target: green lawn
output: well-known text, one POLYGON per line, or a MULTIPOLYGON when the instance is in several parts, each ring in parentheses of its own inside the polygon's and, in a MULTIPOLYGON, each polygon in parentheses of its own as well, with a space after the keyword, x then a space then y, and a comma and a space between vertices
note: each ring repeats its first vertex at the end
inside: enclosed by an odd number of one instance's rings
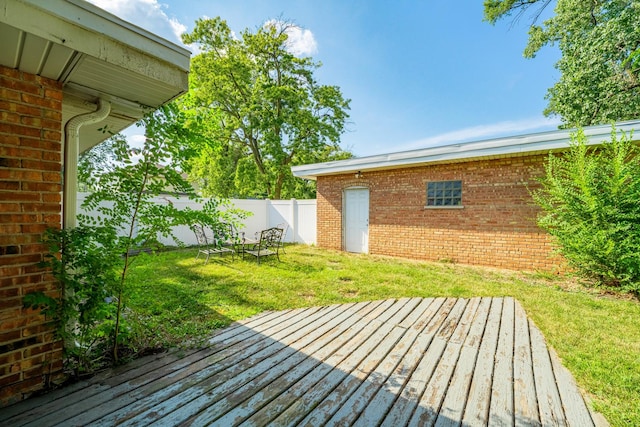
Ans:
POLYGON ((190 342, 213 329, 266 310, 277 310, 307 306, 403 297, 434 297, 513 296, 520 302, 575 377, 580 387, 587 391, 596 410, 602 413, 613 426, 640 426, 640 303, 635 300, 615 298, 587 291, 565 278, 534 274, 516 273, 439 263, 432 263, 350 254, 297 245, 289 247, 280 264, 274 258, 257 266, 253 258, 245 260, 213 257, 206 266, 201 259, 195 261, 195 250, 180 250, 140 256, 130 272, 129 295, 130 319, 140 319, 144 322, 133 322, 141 346, 164 346, 190 342))

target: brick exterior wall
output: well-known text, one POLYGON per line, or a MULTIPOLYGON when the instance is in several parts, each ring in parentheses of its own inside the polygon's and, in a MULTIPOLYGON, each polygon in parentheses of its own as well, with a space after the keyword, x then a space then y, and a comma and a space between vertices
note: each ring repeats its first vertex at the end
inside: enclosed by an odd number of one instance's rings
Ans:
POLYGON ((535 219, 539 210, 533 203, 528 190, 537 187, 536 178, 543 174, 544 155, 472 161, 379 171, 364 171, 362 179, 355 179, 353 174, 317 177, 318 243, 319 247, 343 250, 343 192, 350 187, 368 187, 370 192, 369 219, 369 253, 435 261, 445 261, 518 270, 557 270, 562 264, 560 258, 552 254, 550 236, 536 225, 535 219), (425 209, 427 181, 461 180, 463 186, 462 209, 425 209))
POLYGON ((48 227, 61 227, 62 164, 61 153, 62 90, 59 82, 0 66, 0 407, 13 403, 44 387, 49 381, 61 377, 62 363, 62 343, 55 339, 51 323, 36 311, 22 308, 22 296, 33 291, 44 291, 54 295, 56 291, 51 276, 37 266, 47 249, 40 243, 43 231, 48 227))

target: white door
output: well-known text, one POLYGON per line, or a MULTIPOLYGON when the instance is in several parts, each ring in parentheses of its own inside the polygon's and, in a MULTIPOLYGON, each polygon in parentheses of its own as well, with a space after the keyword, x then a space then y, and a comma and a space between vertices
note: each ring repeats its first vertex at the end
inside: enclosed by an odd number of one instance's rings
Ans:
POLYGON ((368 253, 369 206, 369 190, 365 188, 360 188, 356 189, 345 189, 345 250, 349 252, 364 253, 368 253))

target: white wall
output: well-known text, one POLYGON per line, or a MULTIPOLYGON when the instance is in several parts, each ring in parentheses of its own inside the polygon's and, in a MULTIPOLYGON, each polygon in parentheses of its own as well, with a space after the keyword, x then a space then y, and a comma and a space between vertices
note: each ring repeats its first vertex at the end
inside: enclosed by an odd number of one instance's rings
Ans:
MULTIPOLYGON (((252 237, 259 231, 284 223, 288 224, 289 228, 283 241, 310 244, 316 244, 316 200, 254 200, 232 199, 229 206, 253 213, 244 220, 238 231, 245 232, 248 237, 252 237)), ((177 198, 169 196, 162 196, 155 199, 156 203, 163 204, 173 203, 176 208, 181 209, 188 207, 192 209, 199 209, 203 206, 186 198, 177 198)), ((175 236, 185 244, 191 245, 196 243, 194 233, 186 226, 181 226, 174 229, 175 236)), ((86 213, 96 217, 96 212, 87 212, 82 209, 81 205, 87 194, 78 193, 78 207, 79 213, 86 213)), ((162 243, 168 245, 176 245, 173 239, 159 238, 162 243)))

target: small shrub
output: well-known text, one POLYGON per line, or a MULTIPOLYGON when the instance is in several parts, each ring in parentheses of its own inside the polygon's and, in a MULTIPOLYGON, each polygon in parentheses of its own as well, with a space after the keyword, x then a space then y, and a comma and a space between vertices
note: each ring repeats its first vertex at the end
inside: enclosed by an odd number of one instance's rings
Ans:
POLYGON ((27 294, 24 298, 24 306, 42 309, 42 313, 55 322, 57 335, 64 341, 64 354, 65 370, 76 376, 91 372, 105 364, 103 358, 115 333, 114 320, 116 313, 113 297, 118 281, 116 270, 120 257, 114 254, 114 248, 107 243, 114 241, 108 229, 85 227, 65 230, 49 229, 44 235, 43 242, 48 246, 49 252, 41 266, 50 268, 58 288, 57 296, 39 292, 27 294))

